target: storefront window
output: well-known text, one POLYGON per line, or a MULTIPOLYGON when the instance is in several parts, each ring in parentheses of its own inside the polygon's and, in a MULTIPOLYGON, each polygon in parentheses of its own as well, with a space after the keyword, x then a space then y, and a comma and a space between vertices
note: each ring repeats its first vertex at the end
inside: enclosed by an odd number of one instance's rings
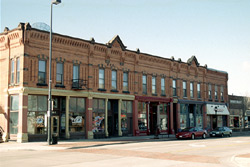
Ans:
POLYGON ((104 132, 105 130, 105 100, 103 99, 93 99, 93 115, 92 126, 92 130, 94 133, 97 132, 104 132))
POLYGON ((69 101, 69 132, 73 132, 71 133, 78 132, 85 132, 85 99, 83 98, 77 98, 71 97, 69 101))
POLYGON ((203 121, 202 106, 200 105, 196 105, 196 127, 204 128, 203 127, 203 121))
POLYGON ((217 120, 218 118, 217 123, 217 127, 222 127, 223 124, 222 117, 220 114, 218 117, 217 115, 217 120))
POLYGON ((207 115, 207 129, 211 129, 211 116, 209 115, 207 115))
POLYGON ((27 118, 28 130, 28 134, 46 134, 47 128, 46 130, 47 124, 47 96, 43 96, 29 95, 28 98, 28 113, 27 118))
POLYGON ((160 107, 160 130, 167 130, 168 128, 168 123, 167 108, 167 104, 161 104, 160 107))
POLYGON ((147 129, 147 116, 146 107, 146 103, 144 102, 138 102, 138 126, 140 131, 146 131, 147 129))
POLYGON ((132 102, 130 101, 122 101, 121 117, 121 129, 123 133, 132 133, 132 102))
POLYGON ((180 104, 180 109, 181 107, 180 114, 180 128, 183 129, 187 127, 187 115, 188 109, 186 104, 180 104))

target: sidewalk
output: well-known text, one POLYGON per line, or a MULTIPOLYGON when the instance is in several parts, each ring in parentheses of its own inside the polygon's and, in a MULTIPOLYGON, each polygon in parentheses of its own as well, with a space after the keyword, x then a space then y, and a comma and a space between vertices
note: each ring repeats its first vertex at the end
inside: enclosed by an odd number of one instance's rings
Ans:
POLYGON ((152 136, 142 136, 122 137, 116 137, 100 139, 89 139, 69 140, 59 140, 57 145, 50 145, 49 146, 47 142, 36 142, 18 143, 15 141, 11 141, 3 143, 0 143, 0 152, 9 151, 23 150, 32 151, 41 150, 39 151, 52 150, 65 150, 65 149, 81 147, 82 148, 93 147, 105 145, 123 144, 130 143, 142 142, 163 141, 171 140, 175 139, 175 135, 169 135, 169 137, 165 135, 163 136, 159 136, 159 139, 154 139, 154 138, 153 134, 152 136))

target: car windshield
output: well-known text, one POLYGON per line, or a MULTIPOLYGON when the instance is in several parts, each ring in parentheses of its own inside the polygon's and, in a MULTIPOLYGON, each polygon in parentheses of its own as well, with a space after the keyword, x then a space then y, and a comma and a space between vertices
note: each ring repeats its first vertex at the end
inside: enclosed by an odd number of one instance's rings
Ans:
POLYGON ((188 132, 193 131, 194 128, 186 128, 180 131, 184 132, 188 132))
POLYGON ((218 131, 220 131, 224 129, 222 127, 218 127, 213 130, 218 131))

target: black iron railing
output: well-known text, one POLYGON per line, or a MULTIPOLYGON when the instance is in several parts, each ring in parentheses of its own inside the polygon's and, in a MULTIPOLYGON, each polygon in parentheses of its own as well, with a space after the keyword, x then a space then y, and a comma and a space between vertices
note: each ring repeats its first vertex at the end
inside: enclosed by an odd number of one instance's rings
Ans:
POLYGON ((72 82, 72 89, 87 89, 87 80, 79 79, 73 79, 72 82))

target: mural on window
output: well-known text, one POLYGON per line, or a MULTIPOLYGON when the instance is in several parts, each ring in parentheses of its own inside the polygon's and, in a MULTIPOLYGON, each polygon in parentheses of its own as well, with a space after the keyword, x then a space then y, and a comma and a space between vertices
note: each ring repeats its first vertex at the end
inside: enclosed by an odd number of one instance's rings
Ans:
POLYGON ((83 98, 79 98, 71 97, 69 101, 69 132, 75 133, 73 132, 85 132, 85 99, 83 98))
POLYGON ((124 133, 130 133, 128 134, 132 133, 132 102, 130 101, 122 101, 121 116, 121 129, 124 135, 124 133))
POLYGON ((186 104, 180 104, 180 109, 181 107, 180 114, 180 128, 183 129, 187 127, 187 113, 188 109, 186 104))
POLYGON ((203 128, 203 118, 202 109, 202 105, 196 105, 196 127, 198 127, 203 128))
POLYGON ((161 104, 160 107, 160 130, 165 131, 168 129, 168 123, 167 108, 167 104, 161 104))
POLYGON ((105 99, 93 99, 93 109, 92 130, 94 132, 104 132, 105 130, 105 99))
POLYGON ((28 111, 27 116, 28 130, 28 134, 46 134, 47 128, 47 106, 47 96, 43 96, 29 95, 28 98, 28 111))
POLYGON ((146 103, 144 102, 138 102, 138 126, 140 131, 146 131, 147 129, 147 116, 146 107, 146 103))

